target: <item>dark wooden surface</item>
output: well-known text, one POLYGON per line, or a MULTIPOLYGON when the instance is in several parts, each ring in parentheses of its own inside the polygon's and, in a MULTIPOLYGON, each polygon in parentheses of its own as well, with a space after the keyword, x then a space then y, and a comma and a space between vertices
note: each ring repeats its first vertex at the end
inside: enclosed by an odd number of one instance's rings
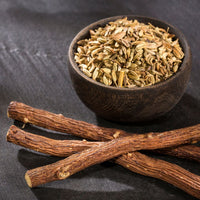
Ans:
MULTIPOLYGON (((51 1, 0 0, 0 7, 0 117, 1 134, 0 139, 0 199, 6 200, 37 199, 43 200, 64 199, 113 199, 161 200, 170 200, 174 199, 181 200, 196 199, 162 181, 132 173, 114 164, 105 163, 91 167, 63 181, 50 183, 34 189, 27 188, 24 178, 25 170, 57 161, 58 158, 47 156, 30 151, 6 142, 6 132, 13 121, 6 118, 6 110, 10 101, 15 100, 23 102, 32 106, 44 109, 70 117, 107 127, 120 128, 130 132, 164 131, 200 123, 200 81, 199 77, 200 71, 199 50, 200 4, 199 0, 178 0, 160 1, 156 0, 124 1, 114 0, 106 1, 79 1, 75 0, 67 1, 61 0, 51 1), (184 33, 188 40, 193 54, 193 67, 191 77, 186 91, 182 99, 172 111, 158 120, 146 123, 134 124, 119 124, 106 121, 98 117, 83 105, 73 90, 67 67, 67 49, 75 34, 85 26, 99 19, 116 15, 125 15, 135 14, 158 18, 168 22, 177 27, 184 33)), ((192 172, 200 175, 198 163, 165 156, 152 155, 180 165, 192 172)), ((63 134, 55 134, 55 132, 38 129, 34 127, 27 126, 25 130, 52 138, 59 139, 72 138, 63 134)))

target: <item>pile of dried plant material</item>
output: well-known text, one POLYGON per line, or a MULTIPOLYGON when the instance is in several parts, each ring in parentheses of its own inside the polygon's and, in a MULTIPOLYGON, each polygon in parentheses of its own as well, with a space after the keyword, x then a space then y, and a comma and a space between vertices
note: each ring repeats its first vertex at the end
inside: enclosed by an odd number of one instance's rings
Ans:
POLYGON ((105 27, 100 27, 95 30, 90 30, 90 38, 78 41, 77 51, 74 58, 82 72, 87 76, 106 85, 112 86, 129 88, 134 87, 141 87, 153 85, 167 79, 177 72, 182 62, 184 55, 179 43, 178 39, 174 39, 175 35, 171 34, 166 30, 162 28, 156 27, 151 24, 146 24, 124 18, 125 19, 119 19, 113 22, 108 23, 105 27))

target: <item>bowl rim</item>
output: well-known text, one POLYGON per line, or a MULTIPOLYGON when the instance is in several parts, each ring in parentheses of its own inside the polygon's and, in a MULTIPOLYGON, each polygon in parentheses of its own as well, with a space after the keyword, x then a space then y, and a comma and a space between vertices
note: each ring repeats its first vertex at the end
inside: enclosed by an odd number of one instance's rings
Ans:
POLYGON ((79 31, 73 39, 70 44, 68 51, 68 57, 71 65, 78 75, 80 76, 87 81, 100 87, 102 87, 110 90, 127 91, 146 90, 159 88, 165 86, 176 78, 180 76, 189 65, 188 66, 188 61, 191 61, 191 52, 190 47, 186 38, 182 32, 179 29, 172 25, 164 21, 155 18, 139 15, 117 15, 119 16, 114 16, 106 18, 103 18, 90 24, 79 31), (166 80, 153 85, 142 87, 138 87, 126 88, 122 87, 108 86, 104 84, 94 80, 86 76, 80 69, 74 59, 74 50, 73 52, 74 47, 79 39, 87 32, 97 26, 101 26, 101 24, 105 24, 111 21, 126 17, 132 19, 136 18, 137 20, 142 19, 149 19, 149 21, 156 21, 160 23, 164 24, 170 28, 175 30, 174 31, 180 37, 177 37, 182 47, 184 42, 185 48, 183 61, 181 64, 178 71, 169 78, 166 80))

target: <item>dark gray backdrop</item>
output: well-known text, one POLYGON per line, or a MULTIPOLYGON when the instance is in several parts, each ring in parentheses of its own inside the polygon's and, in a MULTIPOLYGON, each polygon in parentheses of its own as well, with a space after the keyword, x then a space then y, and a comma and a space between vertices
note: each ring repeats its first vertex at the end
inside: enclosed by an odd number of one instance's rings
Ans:
MULTIPOLYGON (((72 200, 87 199, 124 199, 147 200, 151 199, 158 200, 172 200, 195 199, 180 190, 165 182, 133 173, 117 165, 106 163, 91 167, 63 181, 50 183, 34 189, 29 189, 24 180, 25 170, 54 162, 59 159, 36 153, 6 142, 5 137, 9 127, 14 121, 6 118, 6 110, 10 101, 15 100, 23 102, 32 106, 48 110, 57 113, 62 113, 66 116, 104 126, 120 128, 128 131, 141 133, 149 131, 161 131, 193 125, 200 122, 200 67, 199 53, 200 37, 200 0, 194 0, 152 0, 127 1, 117 0, 100 1, 56 0, 31 1, 21 0, 0 0, 0 129, 1 133, 0 138, 0 199, 6 200, 37 199, 68 199, 72 200), (183 97, 176 107, 170 113, 158 120, 143 124, 122 125, 106 121, 97 117, 83 105, 74 92, 69 76, 67 66, 67 50, 71 40, 83 27, 99 19, 116 15, 131 15, 144 15, 157 18, 168 22, 181 29, 188 39, 193 55, 193 67, 190 81, 183 97)), ((200 175, 198 163, 165 156, 155 156, 180 165, 190 171, 200 175)), ((39 130, 29 126, 26 130, 53 138, 60 139, 69 138, 64 134, 56 134, 50 131, 39 130)))

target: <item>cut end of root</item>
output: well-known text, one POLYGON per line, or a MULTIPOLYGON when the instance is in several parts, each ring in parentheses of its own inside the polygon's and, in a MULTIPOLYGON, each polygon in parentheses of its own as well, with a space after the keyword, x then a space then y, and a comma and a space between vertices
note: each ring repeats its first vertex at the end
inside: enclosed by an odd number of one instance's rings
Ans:
POLYGON ((6 137, 6 141, 10 142, 9 141, 10 131, 10 128, 7 132, 6 137))
POLYGON ((9 112, 10 108, 10 107, 14 106, 12 105, 16 103, 15 101, 11 101, 8 107, 7 112, 7 117, 10 118, 10 113, 9 115, 10 110, 9 112))
POLYGON ((28 174, 26 172, 25 177, 25 179, 27 184, 31 189, 32 187, 32 183, 30 178, 28 174))
POLYGON ((9 112, 9 108, 8 107, 7 113, 7 117, 10 118, 9 112))
POLYGON ((18 128, 14 125, 11 125, 8 131, 7 130, 6 139, 9 143, 10 142, 12 141, 12 135, 18 132, 17 131, 16 129, 18 128))

